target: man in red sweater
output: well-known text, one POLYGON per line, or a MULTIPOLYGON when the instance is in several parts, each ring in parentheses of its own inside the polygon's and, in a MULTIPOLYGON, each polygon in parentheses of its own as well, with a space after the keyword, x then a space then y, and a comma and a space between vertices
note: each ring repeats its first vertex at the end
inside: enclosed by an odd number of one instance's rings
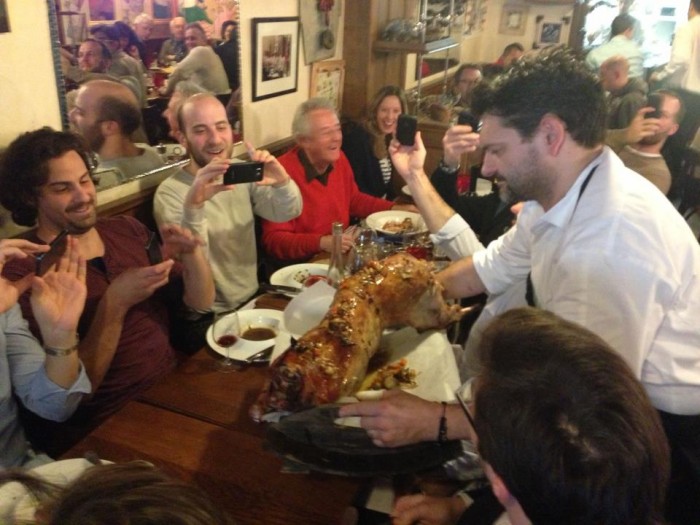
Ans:
MULTIPOLYGON (((342 134, 340 123, 332 103, 322 98, 312 98, 300 105, 295 114, 292 125, 292 130, 297 146, 278 159, 287 172, 299 187, 302 195, 303 207, 301 215, 290 221, 279 223, 263 220, 263 244, 267 254, 282 262, 289 263, 303 261, 322 251, 330 252, 332 241, 331 229, 333 222, 342 222, 346 228, 352 217, 363 218, 375 212, 396 209, 417 211, 413 205, 397 205, 390 201, 359 192, 350 164, 341 150, 342 134)), ((350 235, 343 237, 343 252, 349 250, 353 241, 350 235)))

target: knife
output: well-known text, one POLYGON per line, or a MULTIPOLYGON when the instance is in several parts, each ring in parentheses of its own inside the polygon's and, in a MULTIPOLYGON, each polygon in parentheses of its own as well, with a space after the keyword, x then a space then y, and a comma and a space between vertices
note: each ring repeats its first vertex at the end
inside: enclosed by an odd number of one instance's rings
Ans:
POLYGON ((276 285, 265 283, 261 283, 261 288, 266 291, 283 293, 296 294, 300 293, 303 289, 294 287, 281 285, 276 285))

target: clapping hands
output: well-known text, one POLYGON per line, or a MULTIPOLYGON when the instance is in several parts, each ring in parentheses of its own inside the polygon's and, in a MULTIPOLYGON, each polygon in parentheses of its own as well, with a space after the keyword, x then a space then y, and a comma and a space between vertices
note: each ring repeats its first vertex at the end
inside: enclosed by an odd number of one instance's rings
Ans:
POLYGON ((78 323, 83 310, 87 293, 86 280, 86 262, 79 252, 77 240, 73 237, 69 237, 65 254, 61 258, 57 264, 41 277, 33 276, 30 300, 33 313, 41 331, 44 343, 50 346, 61 347, 69 346, 74 339, 78 323))

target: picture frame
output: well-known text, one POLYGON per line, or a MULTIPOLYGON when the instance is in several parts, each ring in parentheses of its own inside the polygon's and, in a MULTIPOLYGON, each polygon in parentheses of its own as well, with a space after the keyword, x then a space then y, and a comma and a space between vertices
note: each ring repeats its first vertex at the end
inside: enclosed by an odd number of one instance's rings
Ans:
POLYGON ((527 22, 528 6, 522 5, 515 5, 505 4, 502 9, 499 27, 499 34, 516 35, 524 35, 527 22))
POLYGON ((76 47, 88 37, 87 19, 85 13, 68 12, 70 13, 58 13, 59 29, 59 39, 62 45, 67 46, 72 46, 76 47))
POLYGON ((336 54, 337 36, 340 32, 340 17, 341 7, 340 2, 326 2, 323 10, 319 9, 320 2, 316 0, 308 1, 299 1, 299 10, 305 62, 307 65, 320 61, 333 58, 336 54))
POLYGON ((89 0, 89 6, 90 22, 98 22, 112 21, 117 19, 117 12, 114 0, 89 0))
POLYGON ((0 0, 0 33, 5 33, 10 32, 10 28, 8 8, 7 7, 6 0, 0 0))
POLYGON ((538 45, 542 46, 546 46, 558 44, 560 42, 562 30, 562 23, 556 22, 543 22, 539 32, 538 45))
POLYGON ((252 100, 256 101, 279 96, 297 91, 299 43, 299 17, 281 17, 277 18, 252 18, 253 81, 252 100))
POLYGON ((337 111, 341 111, 345 70, 345 60, 329 60, 325 61, 314 62, 312 66, 310 85, 310 98, 315 97, 319 97, 327 99, 333 103, 337 111))

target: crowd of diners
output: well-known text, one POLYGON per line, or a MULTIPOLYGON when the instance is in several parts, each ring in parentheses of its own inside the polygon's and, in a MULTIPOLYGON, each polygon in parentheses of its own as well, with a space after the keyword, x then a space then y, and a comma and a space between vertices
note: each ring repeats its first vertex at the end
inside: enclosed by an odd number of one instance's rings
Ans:
MULTIPOLYGON (((394 524, 453 524, 493 517, 493 522, 609 525, 699 524, 700 518, 700 244, 668 196, 671 170, 661 158, 661 148, 695 110, 685 107, 688 93, 698 93, 697 65, 687 66, 678 89, 661 89, 650 106, 630 58, 620 50, 631 20, 624 14, 613 21, 613 53, 598 48, 585 59, 563 46, 522 57, 522 46, 509 46, 492 69, 467 63, 455 73, 452 111, 470 110, 481 125, 450 124, 443 138, 443 157, 433 174, 424 173, 426 151, 419 131, 410 147, 394 138, 398 116, 409 111, 403 91, 394 85, 382 88, 370 103, 366 120, 345 125, 330 102, 313 97, 297 107, 291 129, 295 146, 279 158, 246 142, 248 158, 264 165, 261 182, 226 185, 221 178, 233 160, 233 133, 221 91, 175 69, 163 92, 172 96, 166 112, 172 137, 186 149, 190 162, 161 183, 152 202, 163 261, 152 264, 143 248, 153 233, 131 216, 98 217, 93 157, 124 172, 146 170, 162 161, 133 140, 141 125, 142 90, 109 74, 80 80, 70 116, 73 132, 41 128, 20 134, 0 158, 0 200, 16 224, 32 228, 20 238, 0 240, 0 479, 22 481, 30 489, 45 493, 27 470, 60 456, 124 405, 172 370, 180 353, 201 348, 213 312, 239 308, 259 293, 259 268, 263 259, 277 267, 303 262, 331 250, 333 221, 347 227, 375 212, 393 209, 420 212, 435 243, 453 262, 436 276, 447 298, 486 297, 484 307, 457 356, 466 403, 435 403, 400 390, 387 391, 378 399, 343 406, 341 416, 357 416, 378 448, 456 439, 471 441, 492 491, 474 500, 463 491, 447 497, 408 495, 396 499, 391 517, 394 524), (459 193, 460 161, 466 154, 479 156, 480 176, 494 180, 492 193, 481 196, 459 193), (36 275, 36 260, 63 231, 68 232, 65 252, 45 274, 36 275), (397 198, 406 185, 413 202, 397 198)), ((205 494, 164 475, 151 465, 137 464, 96 466, 71 485, 42 498, 45 523, 70 523, 74 516, 99 512, 102 500, 127 523, 167 523, 200 507, 189 523, 233 523, 205 494), (151 488, 146 497, 133 487, 151 488)), ((173 18, 164 56, 182 64, 198 55, 199 29, 173 18)), ((90 39, 80 46, 79 63, 107 56, 115 27, 98 27, 107 37, 90 39)), ((687 31, 695 36, 676 40, 700 46, 700 1, 691 1, 687 31)), ((110 63, 119 62, 122 43, 108 54, 110 63)), ((353 248, 352 234, 342 239, 343 252, 353 248)), ((113 523, 97 513, 91 523, 113 523)), ((668 73, 679 72, 672 59, 668 73)))

